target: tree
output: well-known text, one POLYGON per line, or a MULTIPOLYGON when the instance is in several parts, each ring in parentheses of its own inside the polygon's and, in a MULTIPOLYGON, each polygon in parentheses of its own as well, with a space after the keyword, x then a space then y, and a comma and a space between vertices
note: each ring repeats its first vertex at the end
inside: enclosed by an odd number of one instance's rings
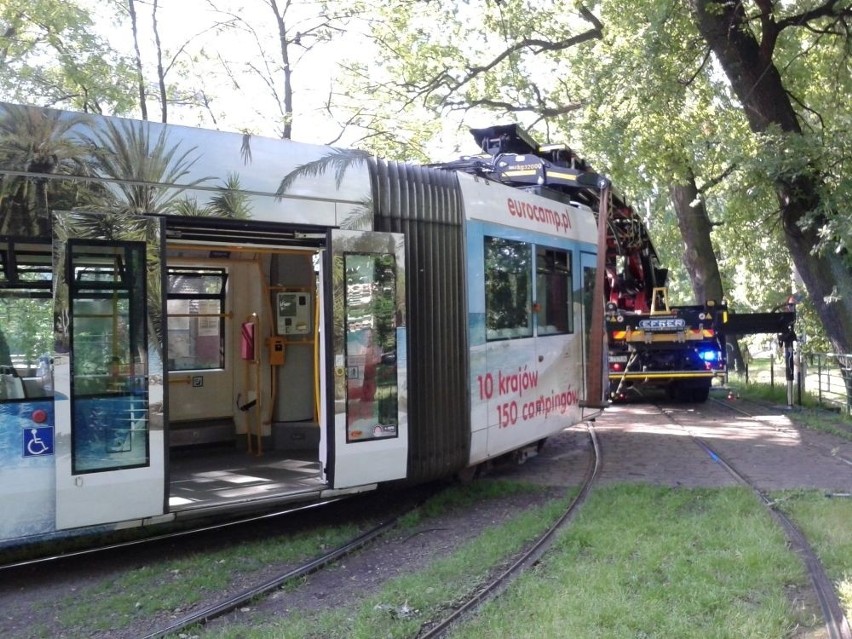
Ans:
POLYGON ((543 132, 571 132, 590 151, 597 169, 609 173, 627 193, 658 204, 662 192, 673 194, 680 215, 696 294, 720 282, 730 291, 742 277, 732 266, 755 262, 759 248, 771 267, 772 281, 761 289, 789 292, 791 277, 780 270, 774 238, 781 234, 836 348, 848 351, 852 345, 841 318, 850 316, 852 294, 846 243, 852 235, 852 223, 837 204, 852 195, 848 122, 852 83, 848 69, 849 2, 829 0, 800 11, 771 2, 729 3, 713 0, 681 2, 603 0, 593 5, 597 18, 581 6, 575 10, 591 28, 582 33, 568 18, 570 2, 542 9, 520 1, 442 5, 440 14, 428 7, 438 26, 419 15, 420 5, 406 5, 378 29, 377 40, 389 54, 385 79, 411 102, 418 100, 439 112, 492 108, 498 113, 530 114, 526 122, 544 124, 543 132), (737 230, 755 229, 736 256, 712 240, 710 230, 733 240, 737 230), (780 206, 777 225, 766 214, 766 174, 771 175, 780 206), (729 270, 718 279, 713 272, 714 251, 729 270), (736 188, 750 194, 750 201, 734 192, 736 188), (710 224, 710 214, 728 227, 710 224), (718 74, 717 59, 728 77, 718 74))
POLYGON ((23 237, 51 237, 50 216, 51 205, 48 175, 76 172, 82 167, 85 150, 71 130, 83 121, 85 116, 63 118, 60 112, 15 105, 0 105, 0 158, 6 166, 25 172, 34 173, 45 176, 36 178, 0 175, 0 234, 23 237))
MULTIPOLYGON (((837 352, 852 353, 852 324, 847 320, 852 314, 852 271, 846 245, 848 236, 837 232, 849 228, 849 221, 842 219, 836 207, 839 183, 834 174, 850 163, 850 156, 840 157, 840 165, 825 165, 825 159, 837 154, 823 152, 826 143, 819 137, 830 132, 833 126, 826 113, 816 115, 812 106, 800 101, 787 85, 776 60, 796 57, 784 51, 784 45, 804 52, 809 47, 834 49, 848 65, 852 6, 839 0, 827 0, 803 10, 767 0, 758 0, 753 3, 732 3, 715 0, 690 0, 698 30, 713 52, 738 98, 751 129, 757 137, 763 152, 762 165, 771 175, 778 199, 778 213, 787 247, 831 342, 837 352), (782 34, 805 30, 814 36, 811 44, 800 41, 781 43, 782 34), (803 122, 814 129, 815 136, 804 132, 803 122), (746 8, 755 10, 754 16, 747 14, 746 8)), ((847 73, 845 92, 847 103, 844 115, 849 116, 850 81, 847 73)))
MULTIPOLYGON (((159 106, 160 116, 159 120, 164 123, 169 122, 169 114, 171 106, 188 106, 196 110, 205 110, 215 123, 216 119, 210 107, 213 100, 209 92, 215 83, 211 81, 205 89, 200 79, 205 75, 201 70, 194 79, 193 71, 196 66, 204 66, 209 60, 205 52, 206 36, 217 33, 232 26, 227 20, 203 19, 189 31, 181 30, 180 40, 174 41, 164 40, 161 35, 161 23, 176 19, 176 14, 166 11, 182 7, 174 3, 166 3, 166 7, 161 7, 159 0, 141 3, 136 0, 113 0, 107 5, 102 5, 100 14, 103 19, 109 11, 112 20, 118 27, 129 29, 133 52, 126 55, 133 60, 132 68, 134 91, 138 112, 142 120, 148 120, 148 100, 155 100, 159 106), (150 57, 154 63, 149 64, 150 57)), ((183 9, 190 5, 186 2, 182 2, 183 9)))
POLYGON ((434 137, 448 138, 456 133, 462 115, 472 119, 486 112, 510 116, 530 126, 541 122, 546 133, 555 118, 578 110, 581 106, 576 97, 576 86, 566 74, 557 73, 559 61, 585 42, 601 37, 601 24, 591 11, 565 6, 572 3, 535 3, 535 8, 519 1, 494 3, 481 1, 466 3, 381 3, 370 9, 369 32, 377 50, 367 61, 352 61, 344 67, 351 85, 335 98, 334 112, 341 123, 364 131, 359 144, 385 157, 428 160, 428 149, 434 137))
POLYGON ((5 100, 47 106, 61 106, 89 112, 126 113, 133 105, 130 88, 132 76, 129 59, 114 51, 105 40, 97 34, 92 15, 80 0, 61 2, 54 0, 5 0, 0 6, 0 96, 5 100))
POLYGON ((293 80, 295 70, 307 54, 317 47, 331 41, 336 34, 342 32, 346 23, 353 13, 348 3, 322 2, 317 10, 305 10, 305 6, 286 0, 255 0, 256 6, 262 8, 262 14, 246 10, 237 12, 226 9, 219 0, 206 0, 209 7, 226 18, 229 30, 239 33, 253 53, 248 59, 218 57, 222 68, 235 90, 241 91, 243 72, 247 71, 265 87, 278 114, 280 136, 284 139, 292 139, 295 109, 295 92, 293 80), (268 41, 274 41, 277 45, 274 50, 267 46, 268 41), (274 25, 274 30, 269 29, 270 24, 274 25), (255 20, 255 15, 264 17, 255 20))

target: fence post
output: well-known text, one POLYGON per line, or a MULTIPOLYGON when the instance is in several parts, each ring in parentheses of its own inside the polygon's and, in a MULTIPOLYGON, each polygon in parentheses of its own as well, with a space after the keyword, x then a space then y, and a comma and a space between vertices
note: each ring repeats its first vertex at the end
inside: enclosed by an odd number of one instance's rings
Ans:
POLYGON ((818 393, 818 400, 820 407, 822 404, 822 355, 817 356, 817 361, 818 375, 817 379, 818 393))
POLYGON ((840 367, 841 374, 845 384, 846 396, 845 406, 847 416, 852 415, 852 355, 838 355, 837 359, 840 367))
POLYGON ((794 380, 794 361, 793 340, 788 338, 783 341, 784 349, 785 375, 787 394, 787 403, 788 407, 792 407, 794 402, 793 386, 794 380))
POLYGON ((800 407, 802 404, 803 386, 805 382, 807 372, 805 367, 805 363, 802 357, 801 351, 797 350, 795 355, 796 361, 796 370, 797 402, 800 407))

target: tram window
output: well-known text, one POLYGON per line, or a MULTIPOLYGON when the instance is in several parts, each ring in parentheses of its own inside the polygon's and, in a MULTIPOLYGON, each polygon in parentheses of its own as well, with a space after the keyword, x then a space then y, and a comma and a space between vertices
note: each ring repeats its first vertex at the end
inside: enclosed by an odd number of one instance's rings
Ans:
POLYGON ((0 240, 0 402, 21 399, 30 399, 52 396, 53 387, 50 361, 53 341, 52 258, 50 244, 31 241, 0 240))
POLYGON ((223 269, 172 267, 168 269, 168 292, 167 296, 168 324, 169 371, 206 370, 224 368, 224 325, 225 299, 227 272, 223 269))
POLYGON ((544 335, 568 333, 573 332, 573 315, 571 311, 573 307, 571 254, 565 251, 539 246, 536 250, 536 274, 537 279, 536 300, 538 311, 538 335, 544 335))
POLYGON ((67 278, 71 325, 72 473, 84 473, 146 466, 149 460, 147 407, 148 395, 146 296, 146 250, 143 242, 102 242, 94 240, 71 240, 68 244, 68 265, 67 278))
POLYGON ((343 256, 346 291, 344 299, 345 317, 345 348, 347 372, 346 382, 347 412, 347 442, 399 436, 398 427, 399 396, 397 385, 397 334, 396 313, 397 267, 393 254, 370 254, 348 253, 343 256))
POLYGON ((493 340, 532 336, 531 304, 532 252, 530 244, 496 237, 484 237, 486 313, 486 339, 493 340))

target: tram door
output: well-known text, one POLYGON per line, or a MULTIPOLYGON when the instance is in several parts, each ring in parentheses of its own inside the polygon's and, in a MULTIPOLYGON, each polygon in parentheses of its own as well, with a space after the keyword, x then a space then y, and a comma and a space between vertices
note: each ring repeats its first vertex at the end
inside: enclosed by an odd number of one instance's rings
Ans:
POLYGON ((406 474, 408 445, 407 399, 404 249, 404 238, 402 234, 332 230, 330 244, 331 250, 323 266, 324 276, 330 279, 332 291, 332 329, 324 344, 331 342, 333 374, 333 424, 322 430, 321 451, 327 476, 333 488, 338 489, 403 478, 406 474))
POLYGON ((163 397, 161 347, 154 318, 160 317, 160 220, 135 216, 106 216, 82 212, 62 212, 54 217, 55 327, 54 375, 56 420, 56 529, 61 529, 158 515, 164 513, 164 444, 162 415, 163 397))
MULTIPOLYGON (((603 304, 603 302, 595 299, 594 294, 597 260, 597 255, 582 251, 580 261, 581 267, 582 309, 583 359, 584 370, 588 370, 590 364, 589 359, 593 307, 595 303, 603 304)), ((584 374, 583 378, 584 388, 583 397, 589 401, 599 401, 600 398, 588 398, 587 378, 584 374)), ((603 389, 608 388, 608 381, 604 381, 603 389)), ((604 377, 608 373, 604 366, 604 377)))

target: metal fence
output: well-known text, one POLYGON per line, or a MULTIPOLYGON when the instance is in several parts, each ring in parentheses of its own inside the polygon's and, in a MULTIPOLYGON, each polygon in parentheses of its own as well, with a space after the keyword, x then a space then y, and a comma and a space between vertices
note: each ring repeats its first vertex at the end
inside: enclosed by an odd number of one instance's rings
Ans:
POLYGON ((738 376, 747 383, 752 382, 761 383, 788 389, 788 402, 801 404, 803 394, 807 393, 823 406, 842 410, 848 415, 852 415, 852 354, 815 353, 802 355, 797 353, 794 359, 792 380, 788 380, 788 372, 783 355, 749 358, 744 371, 728 373, 738 376))

